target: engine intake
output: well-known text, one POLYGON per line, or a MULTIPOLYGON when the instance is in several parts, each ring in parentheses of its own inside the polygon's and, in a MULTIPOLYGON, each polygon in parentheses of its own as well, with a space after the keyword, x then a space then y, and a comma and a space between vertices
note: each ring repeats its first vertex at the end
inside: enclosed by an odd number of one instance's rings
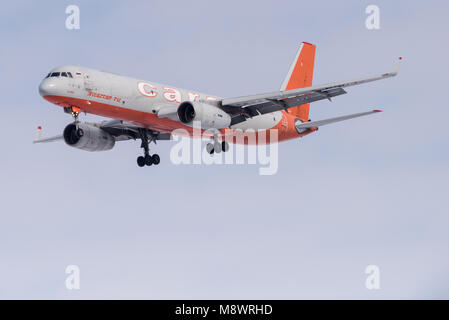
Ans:
POLYGON ((113 148, 115 144, 115 138, 111 135, 102 129, 90 124, 82 123, 74 124, 76 123, 71 123, 65 127, 63 133, 63 137, 66 144, 72 147, 88 151, 102 151, 109 150, 113 148))
POLYGON ((217 107, 206 103, 186 101, 180 104, 177 110, 177 114, 180 121, 185 124, 191 125, 195 121, 200 121, 202 129, 212 129, 210 128, 219 129, 228 128, 231 122, 231 118, 229 114, 217 107))
POLYGON ((192 103, 188 102, 185 102, 181 103, 177 110, 178 117, 182 123, 186 124, 190 123, 194 120, 196 115, 195 110, 192 103))

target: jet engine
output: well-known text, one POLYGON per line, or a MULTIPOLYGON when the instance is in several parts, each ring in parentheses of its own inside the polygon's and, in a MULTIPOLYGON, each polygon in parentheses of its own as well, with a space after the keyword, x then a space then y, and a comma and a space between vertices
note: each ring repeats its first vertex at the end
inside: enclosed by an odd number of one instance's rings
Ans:
POLYGON ((72 124, 67 125, 63 132, 63 136, 64 140, 69 146, 88 151, 102 151, 109 150, 113 148, 115 144, 115 138, 111 135, 105 131, 98 127, 90 124, 84 123, 72 124))
POLYGON ((177 114, 180 121, 185 124, 192 124, 193 121, 200 121, 202 129, 221 129, 230 127, 231 119, 230 115, 221 109, 213 105, 205 103, 197 102, 193 102, 187 101, 180 104, 177 110, 177 114))

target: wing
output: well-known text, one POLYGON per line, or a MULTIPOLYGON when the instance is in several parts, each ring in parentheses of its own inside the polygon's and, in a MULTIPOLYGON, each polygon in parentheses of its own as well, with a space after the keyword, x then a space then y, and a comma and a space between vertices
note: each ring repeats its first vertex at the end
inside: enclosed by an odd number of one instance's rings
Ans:
POLYGON ((131 139, 138 139, 140 136, 140 130, 145 129, 150 137, 150 141, 163 140, 170 140, 172 136, 168 133, 164 133, 154 130, 150 129, 146 129, 137 125, 133 123, 119 120, 111 120, 109 121, 105 121, 99 124, 100 128, 115 137, 116 141, 126 140, 131 139))
POLYGON ((61 140, 63 139, 63 135, 56 135, 58 136, 54 136, 42 139, 41 138, 37 138, 32 142, 35 143, 44 143, 56 141, 61 140))
POLYGON ((384 79, 396 76, 399 70, 400 62, 403 58, 399 58, 395 69, 391 72, 376 76, 363 78, 361 79, 343 82, 339 82, 328 84, 275 92, 235 98, 222 99, 221 104, 221 108, 232 116, 231 125, 246 121, 246 119, 262 114, 268 113, 285 109, 288 113, 288 109, 294 107, 304 104, 334 97, 346 93, 344 88, 352 86, 384 79))
MULTIPOLYGON (((132 123, 119 120, 111 120, 98 123, 85 122, 86 123, 100 128, 108 133, 114 137, 116 141, 120 141, 132 139, 139 139, 141 134, 141 130, 145 130, 148 136, 150 141, 165 140, 170 140, 172 136, 168 133, 164 133, 156 131, 151 129, 147 129, 139 126, 132 123)), ((51 142, 63 139, 63 134, 51 137, 45 138, 41 138, 41 133, 42 127, 39 125, 37 133, 36 138, 32 143, 42 143, 51 142)))

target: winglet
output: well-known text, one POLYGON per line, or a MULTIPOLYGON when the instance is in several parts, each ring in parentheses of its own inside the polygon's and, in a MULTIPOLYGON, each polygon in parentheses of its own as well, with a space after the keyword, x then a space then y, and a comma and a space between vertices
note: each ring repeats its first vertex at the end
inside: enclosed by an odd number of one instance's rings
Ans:
POLYGON ((402 59, 402 57, 399 57, 394 70, 392 73, 394 75, 398 74, 400 67, 402 59))
POLYGON ((36 136, 34 141, 32 142, 34 143, 39 142, 41 140, 42 136, 42 126, 39 125, 37 128, 36 136))

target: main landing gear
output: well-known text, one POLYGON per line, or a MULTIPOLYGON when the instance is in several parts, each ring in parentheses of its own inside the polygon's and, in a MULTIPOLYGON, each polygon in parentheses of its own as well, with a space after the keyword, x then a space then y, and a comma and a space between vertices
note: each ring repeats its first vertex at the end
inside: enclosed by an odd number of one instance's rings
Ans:
POLYGON ((229 150, 229 143, 225 141, 220 142, 216 141, 212 144, 213 143, 208 143, 206 146, 206 151, 210 154, 216 153, 225 152, 229 150))
POLYGON ((224 140, 224 136, 222 142, 219 142, 218 139, 219 132, 217 131, 215 131, 213 137, 214 141, 213 145, 212 143, 208 143, 206 146, 206 151, 210 154, 216 153, 225 152, 229 150, 229 143, 224 140))
POLYGON ((149 143, 155 139, 152 135, 150 140, 148 137, 148 132, 147 130, 142 128, 143 129, 139 129, 139 134, 142 141, 141 146, 144 150, 144 156, 139 156, 137 159, 137 163, 139 167, 155 165, 158 165, 160 162, 160 158, 158 154, 149 155, 149 143))

